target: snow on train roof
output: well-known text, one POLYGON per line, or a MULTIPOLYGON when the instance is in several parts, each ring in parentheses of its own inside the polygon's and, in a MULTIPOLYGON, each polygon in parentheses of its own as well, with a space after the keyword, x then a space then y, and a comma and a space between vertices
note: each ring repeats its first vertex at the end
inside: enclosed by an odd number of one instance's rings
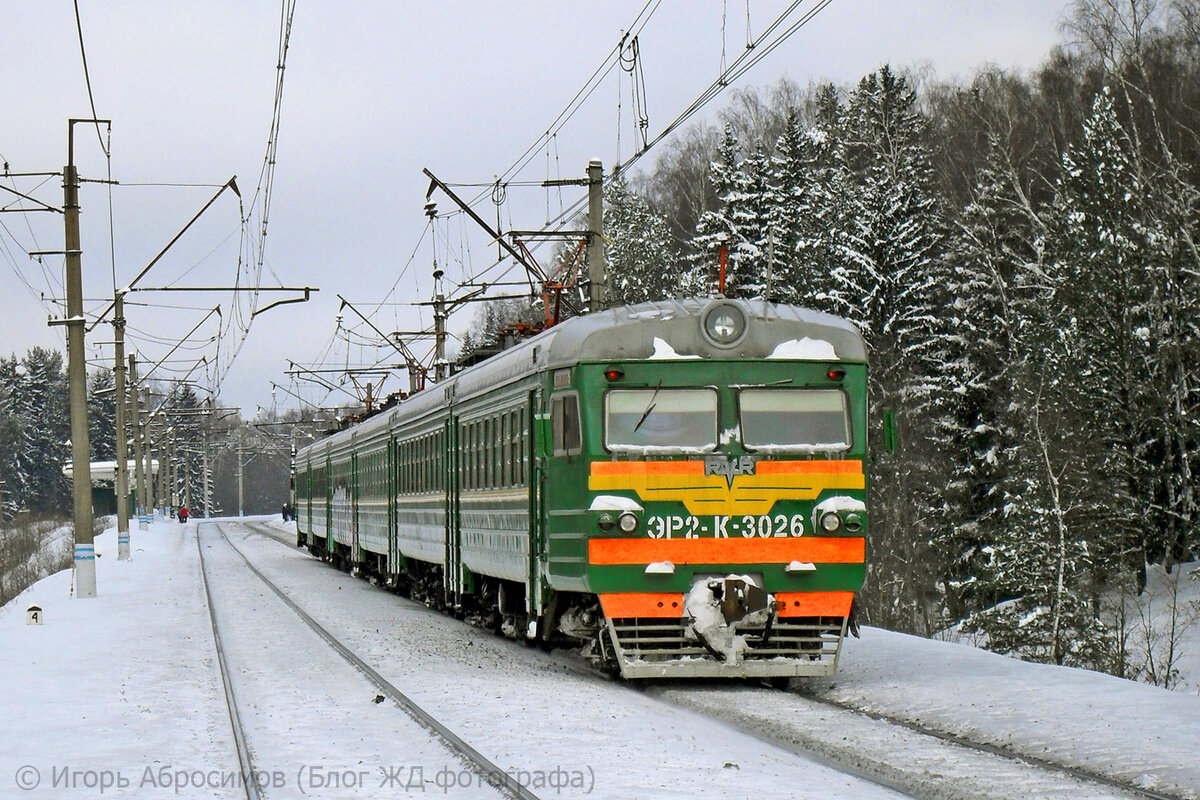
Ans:
POLYGON ((690 298, 623 306, 572 318, 547 330, 401 402, 397 407, 305 449, 319 451, 332 446, 335 450, 387 430, 399 414, 411 419, 444 406, 450 396, 461 399, 534 371, 552 369, 583 361, 614 361, 684 359, 779 359, 866 362, 866 346, 857 328, 845 319, 809 309, 759 300, 715 300, 711 298, 690 298), (703 312, 713 302, 735 303, 745 311, 750 323, 744 339, 734 348, 721 349, 708 342, 700 329, 703 312))
POLYGON ((809 309, 761 301, 731 300, 748 314, 749 330, 739 345, 725 350, 709 343, 700 330, 702 311, 715 301, 707 298, 690 298, 619 307, 572 318, 458 375, 458 395, 469 393, 478 385, 492 385, 506 373, 523 373, 532 368, 551 369, 581 361, 605 361, 702 358, 717 359, 803 359, 866 362, 866 346, 857 328, 846 320, 809 309))

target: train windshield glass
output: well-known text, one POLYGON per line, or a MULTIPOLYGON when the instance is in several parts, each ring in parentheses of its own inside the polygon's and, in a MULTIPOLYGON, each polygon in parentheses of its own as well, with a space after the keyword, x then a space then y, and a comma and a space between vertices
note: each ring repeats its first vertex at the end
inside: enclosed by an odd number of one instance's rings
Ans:
POLYGON ((652 388, 633 390, 612 390, 606 396, 605 444, 609 450, 615 452, 649 452, 662 451, 708 452, 715 449, 717 436, 717 393, 710 389, 673 389, 652 388))
POLYGON ((787 449, 818 450, 847 450, 850 442, 846 396, 842 391, 835 389, 747 389, 740 392, 739 405, 743 444, 748 448, 759 450, 787 449))

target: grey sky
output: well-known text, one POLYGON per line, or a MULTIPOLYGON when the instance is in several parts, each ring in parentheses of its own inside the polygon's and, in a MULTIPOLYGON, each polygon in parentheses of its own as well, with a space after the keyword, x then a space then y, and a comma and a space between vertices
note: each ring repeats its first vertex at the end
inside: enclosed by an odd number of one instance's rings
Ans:
MULTIPOLYGON (((307 364, 321 357, 335 330, 337 292, 367 309, 384 297, 410 259, 393 300, 428 299, 430 263, 436 254, 451 279, 488 267, 495 252, 456 221, 440 225, 435 245, 423 232, 424 166, 451 182, 489 182, 534 142, 608 54, 646 1, 572 2, 301 2, 292 32, 263 282, 320 287, 311 303, 281 307, 258 317, 221 393, 249 415, 270 401, 270 379, 285 384, 286 358, 307 364)), ((82 190, 85 291, 89 298, 111 297, 114 282, 124 286, 213 194, 213 187, 136 187, 134 183, 222 183, 235 173, 248 203, 258 179, 270 123, 280 11, 278 2, 79 0, 97 116, 112 119, 112 177, 126 185, 112 189, 115 253, 109 253, 109 189, 89 183, 82 190)), ((1038 65, 1058 40, 1063 0, 836 0, 737 83, 736 88, 769 86, 780 79, 850 83, 887 61, 898 67, 926 65, 942 78, 967 75, 982 62, 1023 70, 1038 65)), ((71 2, 6 0, 0 15, 0 154, 14 172, 56 171, 65 163, 67 118, 90 116, 71 2)), ((746 42, 746 0, 664 0, 640 36, 651 135, 661 129, 718 75, 724 10, 726 62, 736 59, 746 42)), ((60 293, 61 258, 34 264, 22 250, 62 248, 61 215, 0 213, 0 287, 7 301, 0 319, 0 351, 21 353, 34 344, 62 347, 62 329, 46 327, 47 309, 35 295, 60 293)), ((517 180, 580 175, 588 159, 599 156, 607 166, 632 152, 633 135, 628 78, 606 80, 547 152, 542 148, 517 180), (623 121, 618 153, 617 96, 623 121)), ((144 286, 228 285, 234 280, 239 248, 239 206, 227 193, 143 281, 144 286)), ((133 308, 128 312, 139 349, 154 361, 202 317, 204 310, 133 308)), ((546 220, 547 196, 540 190, 513 187, 503 224, 536 228, 546 220)), ((93 129, 79 127, 76 160, 85 178, 104 178, 107 168, 93 129)), ((384 330, 413 329, 430 320, 411 307, 388 306, 372 318, 384 330)), ((134 300, 210 308, 220 301, 229 315, 228 295, 141 294, 134 300)), ((61 206, 60 180, 41 185, 29 178, 1 183, 61 206)), ((788 3, 751 1, 749 30, 758 35, 788 3)), ((707 107, 706 120, 730 100, 728 93, 707 107)), ((89 357, 109 357, 112 348, 89 346, 89 357)), ((347 345, 343 341, 330 352, 345 364, 347 345)), ((480 212, 494 221, 496 207, 486 201, 480 212)), ((113 338, 105 325, 88 342, 113 338)), ((469 311, 455 319, 451 328, 465 328, 469 311)), ((308 388, 302 394, 316 402, 324 393, 308 388)))

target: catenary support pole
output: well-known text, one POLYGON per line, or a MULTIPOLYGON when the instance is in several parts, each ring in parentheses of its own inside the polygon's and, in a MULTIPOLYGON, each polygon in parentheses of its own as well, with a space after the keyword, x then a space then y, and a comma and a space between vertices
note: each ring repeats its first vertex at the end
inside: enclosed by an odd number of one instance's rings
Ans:
POLYGON ((130 432, 134 448, 134 485, 136 497, 135 508, 140 518, 144 513, 146 493, 143 450, 143 424, 140 409, 137 363, 137 357, 131 353, 128 357, 128 369, 129 383, 128 390, 131 414, 130 427, 130 432))
POLYGON ((603 171, 602 162, 598 159, 592 159, 587 168, 589 193, 588 221, 590 232, 588 243, 587 256, 589 282, 588 301, 588 312, 596 312, 603 308, 606 292, 606 273, 604 256, 603 219, 603 171))
POLYGON ((238 492, 238 513, 239 517, 244 516, 244 457, 242 435, 241 429, 239 427, 238 436, 238 463, 237 470, 238 492))
POLYGON ((65 285, 67 298, 67 346, 72 464, 75 580, 77 598, 94 598, 97 592, 90 464, 90 446, 88 430, 85 339, 86 327, 83 304, 79 217, 79 179, 73 158, 73 127, 78 120, 71 119, 68 128, 68 162, 63 171, 64 182, 65 285))
POLYGON ((202 491, 203 515, 206 519, 210 517, 209 494, 209 482, 210 478, 209 469, 209 462, 207 420, 204 434, 202 454, 203 462, 202 470, 203 474, 202 481, 202 491))
POLYGON ((145 484, 145 492, 143 502, 145 515, 152 517, 155 509, 154 486, 154 472, 152 465, 151 433, 150 428, 151 404, 151 395, 148 387, 142 387, 142 399, 144 410, 142 414, 143 452, 143 473, 145 484))
POLYGON ((118 560, 127 561, 131 558, 129 520, 128 428, 126 410, 127 399, 124 342, 125 324, 123 294, 118 292, 115 299, 114 329, 115 351, 114 369, 116 406, 115 419, 115 445, 116 471, 115 475, 117 507, 118 560))

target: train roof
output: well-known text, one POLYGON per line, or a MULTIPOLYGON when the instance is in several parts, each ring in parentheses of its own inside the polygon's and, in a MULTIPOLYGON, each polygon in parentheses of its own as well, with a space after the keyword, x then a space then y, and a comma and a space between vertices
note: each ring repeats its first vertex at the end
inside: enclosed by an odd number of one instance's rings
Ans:
POLYGON ((759 300, 688 298, 619 307, 571 318, 401 402, 398 406, 356 426, 305 448, 319 451, 329 446, 336 450, 355 441, 361 442, 386 431, 397 416, 414 418, 445 405, 450 396, 458 400, 509 382, 529 373, 559 368, 582 362, 643 360, 740 359, 818 360, 866 363, 866 345, 857 327, 845 319, 805 308, 759 300), (740 306, 749 321, 745 335, 735 347, 721 348, 711 343, 700 329, 707 308, 718 303, 740 306))
MULTIPOLYGON (((551 368, 579 361, 667 359, 674 354, 681 358, 750 359, 788 358, 803 351, 803 347, 789 348, 790 343, 827 343, 832 349, 822 360, 866 361, 865 344, 857 328, 844 319, 810 309, 758 300, 731 300, 704 298, 690 298, 623 306, 570 319, 546 332, 555 336, 547 341, 546 366, 551 368), (740 306, 750 319, 746 337, 735 347, 724 349, 711 344, 701 332, 701 319, 706 308, 717 303, 740 306)), ((807 351, 815 354, 820 348, 807 351)))

